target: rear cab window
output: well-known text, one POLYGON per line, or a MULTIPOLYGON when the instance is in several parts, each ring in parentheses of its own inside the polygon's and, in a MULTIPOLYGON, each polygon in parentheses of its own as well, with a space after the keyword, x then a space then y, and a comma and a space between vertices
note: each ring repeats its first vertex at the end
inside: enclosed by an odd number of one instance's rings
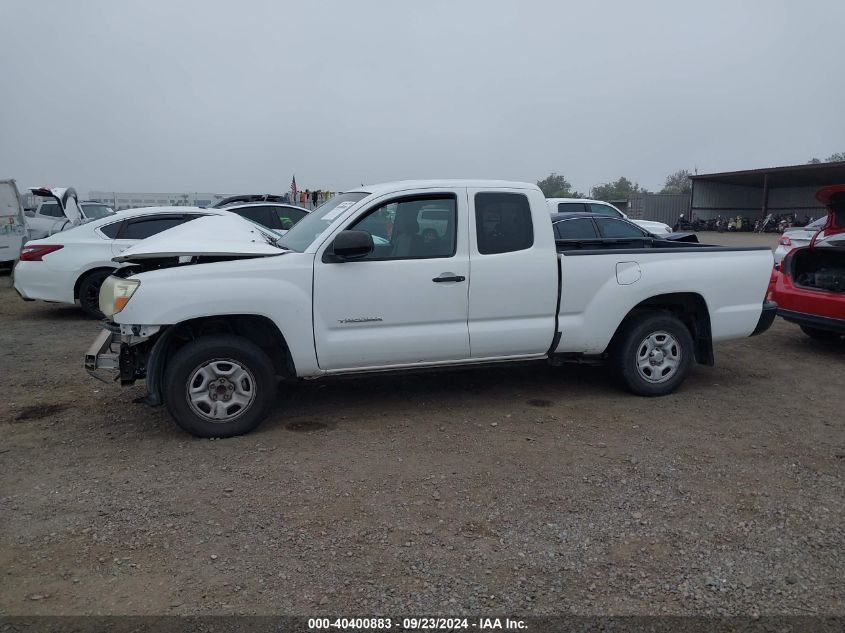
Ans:
POLYGON ((474 199, 477 246, 479 254, 485 255, 515 252, 531 248, 534 242, 533 223, 529 201, 525 194, 506 192, 481 192, 476 194, 474 199))

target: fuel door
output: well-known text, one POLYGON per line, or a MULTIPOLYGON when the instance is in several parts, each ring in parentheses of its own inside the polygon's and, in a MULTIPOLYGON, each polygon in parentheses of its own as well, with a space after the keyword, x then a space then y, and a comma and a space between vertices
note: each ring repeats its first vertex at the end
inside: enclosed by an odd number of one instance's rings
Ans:
POLYGON ((641 278, 642 274, 640 266, 637 262, 631 261, 626 262, 618 262, 616 265, 616 277, 619 285, 630 285, 636 282, 641 278))

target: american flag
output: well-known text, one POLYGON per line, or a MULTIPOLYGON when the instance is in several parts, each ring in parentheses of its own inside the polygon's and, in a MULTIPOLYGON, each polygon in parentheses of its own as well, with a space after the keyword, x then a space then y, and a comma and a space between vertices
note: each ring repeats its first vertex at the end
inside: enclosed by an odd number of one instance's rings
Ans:
POLYGON ((291 191, 294 196, 297 194, 297 187, 295 178, 295 174, 294 173, 291 183, 290 187, 291 191))

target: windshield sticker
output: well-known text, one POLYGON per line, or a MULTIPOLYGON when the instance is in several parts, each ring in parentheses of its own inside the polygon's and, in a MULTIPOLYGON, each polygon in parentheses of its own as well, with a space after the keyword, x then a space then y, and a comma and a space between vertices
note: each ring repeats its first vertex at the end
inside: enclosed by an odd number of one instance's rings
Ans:
POLYGON ((345 201, 340 203, 332 210, 323 217, 324 220, 333 220, 337 218, 340 214, 348 208, 356 203, 353 201, 345 201))

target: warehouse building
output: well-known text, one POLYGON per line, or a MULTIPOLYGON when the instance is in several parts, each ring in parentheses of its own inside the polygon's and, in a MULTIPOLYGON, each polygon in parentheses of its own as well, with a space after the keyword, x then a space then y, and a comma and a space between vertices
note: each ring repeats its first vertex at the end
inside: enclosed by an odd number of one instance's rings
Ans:
POLYGON ((705 220, 720 216, 724 218, 743 216, 752 222, 771 213, 777 215, 793 214, 797 220, 820 218, 825 212, 824 206, 815 199, 815 193, 819 188, 829 185, 845 183, 845 161, 841 161, 708 174, 690 176, 692 184, 690 217, 705 220))
POLYGON ((91 190, 88 199, 106 204, 117 210, 156 206, 184 206, 207 207, 231 194, 207 193, 194 192, 190 193, 136 193, 95 191, 91 190))

